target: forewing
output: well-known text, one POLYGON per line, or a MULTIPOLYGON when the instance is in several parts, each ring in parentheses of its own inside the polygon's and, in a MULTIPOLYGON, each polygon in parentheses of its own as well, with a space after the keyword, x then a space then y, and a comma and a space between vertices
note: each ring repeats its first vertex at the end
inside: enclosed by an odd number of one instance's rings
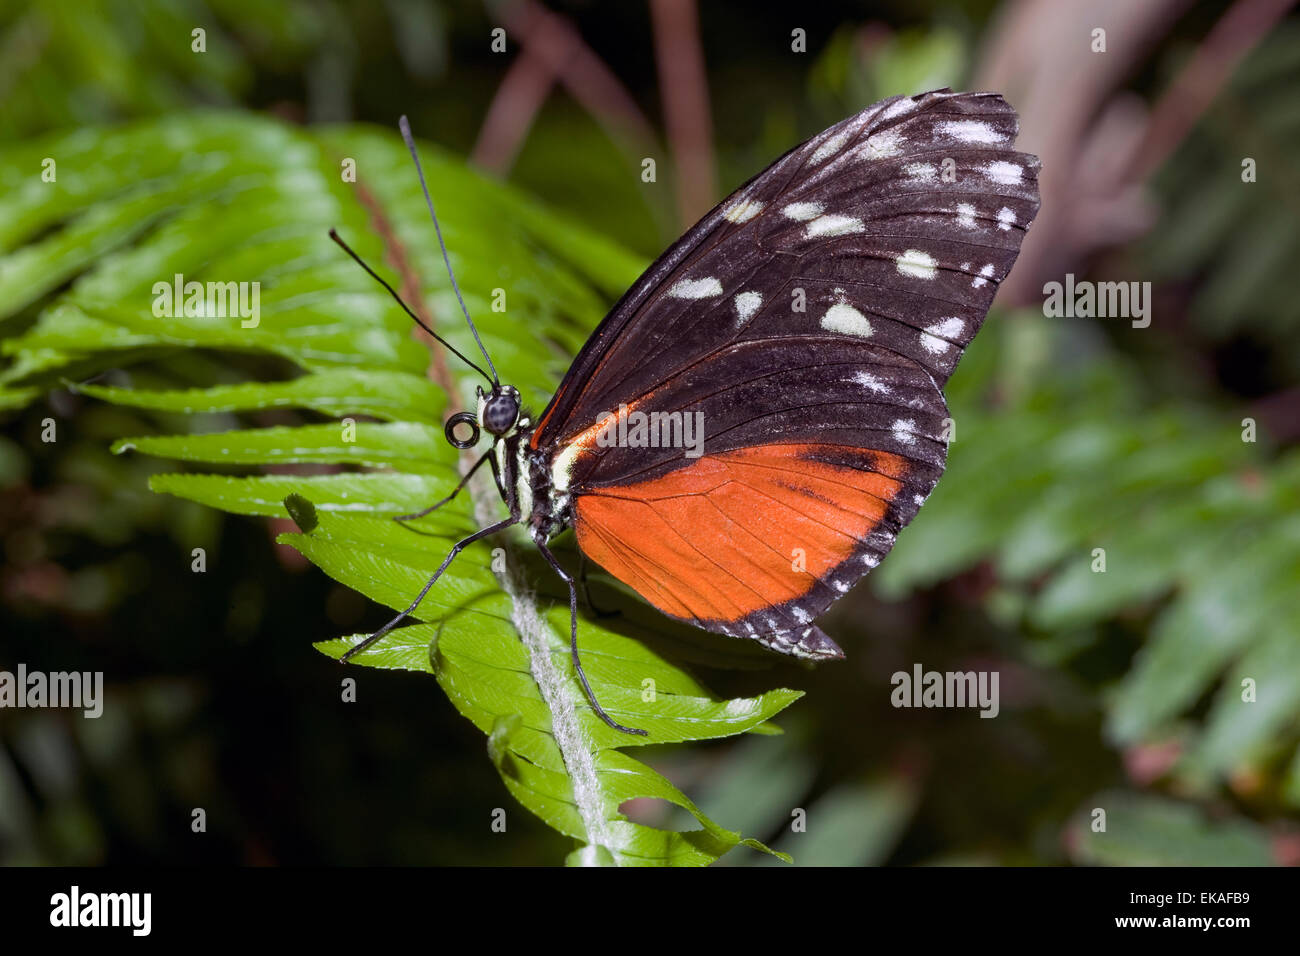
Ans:
POLYGON ((534 448, 562 444, 587 429, 601 413, 654 391, 658 385, 733 341, 824 332, 878 344, 913 359, 942 386, 984 318, 998 284, 1014 263, 1025 229, 1038 209, 1037 158, 1015 151, 1016 114, 998 94, 940 91, 883 101, 834 126, 786 154, 710 212, 652 265, 608 315, 581 351, 534 433, 534 448))

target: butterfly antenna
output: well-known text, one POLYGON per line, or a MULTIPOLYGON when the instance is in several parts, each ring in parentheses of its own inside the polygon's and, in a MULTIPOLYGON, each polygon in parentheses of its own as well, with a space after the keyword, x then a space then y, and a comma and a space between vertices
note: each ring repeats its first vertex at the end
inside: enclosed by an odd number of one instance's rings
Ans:
POLYGON ((399 128, 416 167, 420 183, 435 229, 446 268, 454 291, 467 322, 492 374, 493 385, 499 385, 499 379, 495 368, 489 355, 469 314, 449 260, 448 252, 427 186, 407 117, 404 115, 399 118, 399 128))
POLYGON ((427 325, 410 309, 393 287, 364 262, 356 252, 342 240, 334 229, 330 229, 329 236, 337 244, 363 268, 368 274, 382 285, 405 312, 426 332, 468 365, 491 382, 495 380, 427 325))

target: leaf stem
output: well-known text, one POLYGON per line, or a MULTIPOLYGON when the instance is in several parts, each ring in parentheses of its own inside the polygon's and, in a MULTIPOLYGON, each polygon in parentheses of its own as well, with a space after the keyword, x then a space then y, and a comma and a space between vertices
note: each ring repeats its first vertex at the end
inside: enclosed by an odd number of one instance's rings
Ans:
MULTIPOLYGON (((495 574, 511 602, 513 623, 529 653, 531 673, 551 714, 552 733, 573 786, 574 800, 590 844, 608 847, 609 837, 606 827, 592 747, 579 721, 572 685, 553 661, 549 626, 519 575, 514 553, 508 542, 502 542, 506 553, 505 570, 495 574)), ((383 241, 388 260, 402 278, 402 294, 430 328, 437 327, 423 295, 420 277, 374 195, 361 187, 357 194, 371 215, 372 225, 383 241)), ((467 485, 476 521, 484 528, 498 520, 496 488, 484 472, 479 472, 467 485)), ((440 349, 432 347, 428 376, 447 393, 449 414, 459 396, 468 408, 474 405, 472 393, 467 397, 458 390, 440 349)), ((474 456, 468 451, 461 455, 461 469, 473 466, 474 456)), ((423 330, 415 326, 412 333, 426 342, 432 341, 423 330)))
MULTIPOLYGON (((551 637, 553 633, 519 574, 513 552, 507 542, 504 569, 495 574, 511 602, 511 618, 529 654, 531 671, 551 714, 551 730, 572 783, 575 804, 583 823, 589 844, 608 847, 609 838, 605 823, 592 746, 578 718, 573 682, 556 665, 551 637)), ((493 501, 498 496, 486 473, 480 472, 468 487, 474 506, 474 517, 479 524, 485 526, 495 520, 493 501)))

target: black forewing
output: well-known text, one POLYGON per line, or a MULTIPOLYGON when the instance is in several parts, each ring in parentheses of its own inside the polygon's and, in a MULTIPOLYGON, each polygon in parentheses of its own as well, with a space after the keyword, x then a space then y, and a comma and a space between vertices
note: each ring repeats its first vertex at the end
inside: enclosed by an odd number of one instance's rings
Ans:
MULTIPOLYGON (((1018 128, 1014 112, 998 94, 937 92, 879 102, 792 150, 713 209, 645 272, 588 340, 539 423, 533 447, 558 449, 624 403, 647 410, 677 406, 680 390, 704 377, 726 386, 737 361, 754 371, 781 369, 784 349, 802 339, 841 359, 860 354, 867 375, 881 348, 906 358, 930 375, 938 392, 982 322, 999 281, 1008 273, 1038 206, 1036 159, 1011 148, 1018 128), (765 342, 768 354, 746 350, 743 361, 733 352, 736 345, 765 342)), ((571 485, 616 483, 627 473, 627 449, 601 449, 578 462, 571 485)), ((636 468, 680 460, 680 448, 655 456, 635 448, 636 468)), ((924 412, 943 411, 941 394, 928 402, 924 412)), ((712 404, 710 420, 732 395, 712 404)))

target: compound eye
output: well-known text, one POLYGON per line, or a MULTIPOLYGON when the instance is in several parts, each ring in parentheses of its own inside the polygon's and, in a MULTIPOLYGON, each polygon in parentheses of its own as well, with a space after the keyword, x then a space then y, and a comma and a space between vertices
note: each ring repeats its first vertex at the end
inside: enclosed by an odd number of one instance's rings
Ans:
POLYGON ((519 412, 519 402, 511 395, 498 395, 489 400, 484 407, 483 420, 484 427, 494 435, 502 435, 515 425, 519 412))

